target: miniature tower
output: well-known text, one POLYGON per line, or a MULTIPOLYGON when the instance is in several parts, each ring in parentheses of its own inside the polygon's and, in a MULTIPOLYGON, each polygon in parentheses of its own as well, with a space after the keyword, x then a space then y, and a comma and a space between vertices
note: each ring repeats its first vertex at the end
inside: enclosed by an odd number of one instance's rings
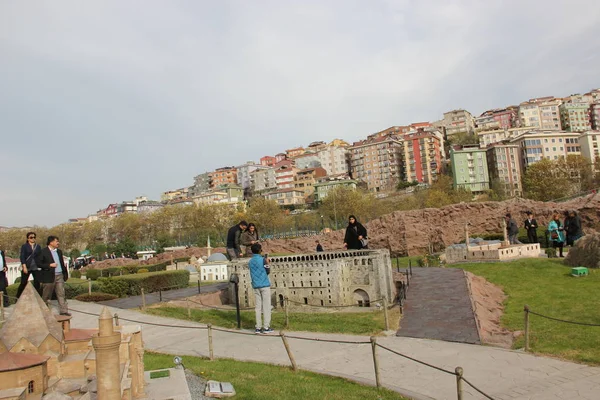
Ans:
POLYGON ((210 257, 211 255, 211 251, 212 249, 210 241, 210 236, 208 236, 207 239, 207 257, 210 257))
POLYGON ((503 242, 503 246, 509 246, 510 244, 507 234, 507 225, 506 220, 504 217, 502 221, 503 235, 504 239, 503 242))
POLYGON ((96 355, 97 396, 97 400, 112 400, 121 398, 119 349, 121 342, 121 333, 113 331, 113 319, 107 307, 104 307, 99 318, 99 330, 98 334, 92 337, 92 342, 96 355))
POLYGON ((468 227, 469 223, 467 221, 465 224, 465 242, 467 250, 468 251, 470 239, 469 236, 469 232, 468 227))

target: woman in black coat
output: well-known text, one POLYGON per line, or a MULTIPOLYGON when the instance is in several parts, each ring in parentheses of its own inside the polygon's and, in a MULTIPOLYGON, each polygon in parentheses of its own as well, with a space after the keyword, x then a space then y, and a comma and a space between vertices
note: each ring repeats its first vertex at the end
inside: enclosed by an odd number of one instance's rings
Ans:
POLYGON ((355 215, 349 215, 349 223, 346 229, 344 241, 344 246, 348 249, 354 249, 359 250, 368 247, 363 245, 362 240, 367 240, 367 232, 365 227, 357 221, 355 215))

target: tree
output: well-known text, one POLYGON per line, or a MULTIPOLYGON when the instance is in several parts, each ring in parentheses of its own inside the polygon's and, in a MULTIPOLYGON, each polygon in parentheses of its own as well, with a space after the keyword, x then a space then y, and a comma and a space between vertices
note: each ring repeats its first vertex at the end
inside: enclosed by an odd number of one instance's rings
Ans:
POLYGON ((566 196, 570 194, 570 184, 569 179, 563 170, 558 169, 556 162, 547 159, 543 159, 527 167, 526 173, 523 178, 523 186, 526 197, 534 200, 543 201, 548 201, 566 196))
POLYGON ((330 191, 319 207, 318 212, 329 220, 332 226, 336 228, 341 228, 345 223, 349 215, 355 215, 361 221, 365 221, 373 218, 379 216, 379 207, 381 204, 375 197, 373 193, 347 187, 337 187, 330 191))
POLYGON ((571 184, 571 194, 574 194, 593 189, 595 186, 595 181, 591 161, 586 157, 579 155, 568 155, 566 158, 557 160, 557 168, 563 174, 567 176, 571 184))

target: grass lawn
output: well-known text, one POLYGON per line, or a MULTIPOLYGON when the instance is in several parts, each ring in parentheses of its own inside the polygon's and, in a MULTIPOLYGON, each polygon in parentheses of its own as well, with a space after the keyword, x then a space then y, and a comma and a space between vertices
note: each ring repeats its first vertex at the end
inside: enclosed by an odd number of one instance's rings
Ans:
POLYGON ((401 272, 406 271, 407 268, 409 268, 409 262, 411 263, 412 267, 418 267, 418 259, 422 258, 422 256, 411 256, 407 257, 402 257, 392 258, 391 261, 392 268, 395 272, 399 266, 401 272))
MULTIPOLYGON (((183 356, 183 363, 186 368, 207 379, 231 382, 237 393, 235 399, 275 399, 280 400, 291 399, 364 400, 362 399, 385 400, 389 399, 402 400, 407 400, 397 393, 384 389, 378 390, 374 387, 361 385, 344 379, 303 371, 294 372, 286 367, 226 359, 211 361, 199 357, 183 356)), ((161 354, 146 352, 144 356, 145 370, 151 370, 173 367, 173 356, 161 354)))
MULTIPOLYGON (((383 310, 376 312, 354 313, 347 312, 331 313, 289 313, 289 331, 300 331, 370 335, 377 335, 385 329, 383 310)), ((210 323, 216 326, 233 329, 237 328, 236 311, 191 309, 191 316, 193 321, 204 323, 210 323)), ((145 311, 150 314, 188 320, 186 308, 166 306, 161 306, 154 308, 149 308, 145 311)), ((243 329, 254 329, 255 323, 255 316, 254 311, 241 311, 241 325, 243 329)), ((283 329, 285 317, 283 311, 274 311, 272 315, 272 327, 277 330, 283 329)), ((395 307, 388 311, 391 329, 397 329, 399 321, 399 307, 395 307)))
MULTIPOLYGON (((502 288, 508 297, 502 323, 510 330, 524 330, 524 315, 523 308, 526 303, 532 311, 560 319, 596 324, 600 324, 600 298, 599 294, 600 282, 600 271, 591 269, 588 277, 575 278, 570 276, 570 267, 564 266, 560 260, 546 259, 531 259, 500 263, 478 263, 453 265, 452 267, 461 268, 483 277, 502 288)), ((558 356, 566 359, 593 364, 600 364, 600 327, 591 327, 562 323, 545 319, 534 315, 530 315, 530 347, 535 352, 558 356)), ((520 338, 515 344, 515 348, 524 348, 524 338, 520 338)))

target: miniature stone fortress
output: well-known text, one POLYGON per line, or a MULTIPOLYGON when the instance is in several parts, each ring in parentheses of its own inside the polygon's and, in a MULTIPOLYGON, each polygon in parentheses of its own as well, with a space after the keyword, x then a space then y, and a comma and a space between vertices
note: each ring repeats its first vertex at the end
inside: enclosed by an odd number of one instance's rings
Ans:
MULTIPOLYGON (((281 305, 286 297, 290 300, 298 303, 317 306, 339 306, 346 305, 369 306, 372 301, 383 299, 391 303, 395 295, 390 255, 388 250, 359 250, 337 251, 270 257, 270 275, 272 302, 274 306, 281 305)), ((239 296, 240 304, 251 308, 255 303, 248 266, 249 259, 236 259, 228 264, 228 272, 230 276, 234 273, 239 277, 239 296)), ((234 291, 230 290, 232 303, 235 303, 234 291)))
POLYGON ((145 390, 142 335, 140 326, 127 326, 115 327, 108 309, 104 308, 99 318, 99 330, 77 329, 70 329, 70 317, 56 316, 49 310, 31 284, 27 285, 9 318, 5 322, 0 331, 0 399, 41 399, 45 393, 58 392, 75 399, 124 400, 143 398, 145 390))

